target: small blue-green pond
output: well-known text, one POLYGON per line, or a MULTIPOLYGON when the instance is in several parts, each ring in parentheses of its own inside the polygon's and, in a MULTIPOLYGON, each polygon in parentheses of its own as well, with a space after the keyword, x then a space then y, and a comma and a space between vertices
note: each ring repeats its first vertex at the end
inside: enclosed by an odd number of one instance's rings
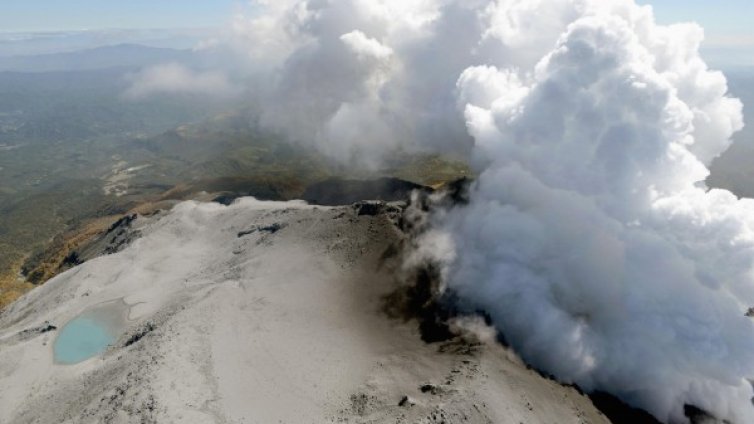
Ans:
POLYGON ((123 320, 122 309, 113 305, 81 314, 67 323, 59 332, 53 346, 54 359, 56 363, 66 365, 76 364, 101 354, 111 345, 115 342, 120 335, 123 320))

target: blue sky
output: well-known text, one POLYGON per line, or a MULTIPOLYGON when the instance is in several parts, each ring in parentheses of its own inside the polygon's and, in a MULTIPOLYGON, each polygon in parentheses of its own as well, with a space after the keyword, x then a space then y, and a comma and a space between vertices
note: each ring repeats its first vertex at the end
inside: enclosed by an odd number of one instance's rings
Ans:
MULTIPOLYGON (((221 27, 226 25, 234 11, 248 4, 248 0, 0 0, 0 33, 116 29, 160 29, 221 27)), ((643 4, 650 4, 654 7, 658 21, 662 23, 671 23, 681 21, 697 21, 706 28, 707 40, 705 44, 705 54, 712 63, 720 65, 735 64, 754 65, 754 0, 636 0, 643 4)))
POLYGON ((658 21, 662 23, 670 23, 680 21, 696 21, 702 24, 708 31, 716 35, 754 34, 754 1, 750 0, 640 0, 641 4, 652 4, 658 21))
MULTIPOLYGON (((0 31, 8 32, 125 28, 177 28, 214 27, 224 25, 234 9, 246 2, 240 0, 1 0, 0 5, 0 31)), ((711 34, 720 37, 744 34, 754 36, 754 0, 638 0, 642 3, 654 5, 659 20, 664 23, 694 20, 703 24, 711 34)))
POLYGON ((693 21, 702 25, 705 29, 706 41, 706 50, 717 50, 716 54, 726 54, 730 50, 742 55, 751 55, 754 51, 754 0, 639 0, 640 3, 653 5, 658 22, 666 24, 682 21, 693 21))
POLYGON ((702 25, 705 29, 706 40, 702 48, 702 53, 705 58, 712 66, 726 68, 742 66, 754 66, 754 0, 637 0, 643 4, 649 4, 653 6, 658 23, 668 24, 676 22, 694 21, 702 25))
POLYGON ((241 2, 232 0, 0 0, 0 31, 11 32, 50 31, 91 29, 172 28, 218 27, 226 23, 234 10, 241 2))

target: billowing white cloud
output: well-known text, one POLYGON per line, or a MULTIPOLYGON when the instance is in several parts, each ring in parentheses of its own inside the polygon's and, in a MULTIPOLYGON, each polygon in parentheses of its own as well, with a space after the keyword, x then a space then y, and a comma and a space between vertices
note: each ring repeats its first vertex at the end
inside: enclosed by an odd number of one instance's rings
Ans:
POLYGON ((456 79, 472 60, 482 35, 477 8, 483 2, 450 2, 446 5, 434 0, 410 1, 348 1, 328 2, 305 1, 261 2, 255 15, 235 18, 233 45, 238 48, 244 44, 257 80, 265 82, 255 87, 255 99, 260 105, 262 124, 285 133, 294 141, 313 143, 332 157, 343 161, 368 165, 378 163, 382 155, 400 148, 409 150, 442 148, 466 152, 472 143, 457 112, 454 92, 456 79), (444 14, 445 8, 454 9, 444 14))
MULTIPOLYGON (((458 80, 458 92, 468 129, 475 141, 471 157, 480 175, 471 195, 471 203, 438 218, 431 240, 448 240, 453 249, 441 251, 447 285, 468 302, 489 312, 499 329, 527 361, 566 382, 576 383, 587 390, 607 390, 649 411, 664 422, 685 422, 683 406, 690 403, 736 423, 754 422, 750 379, 754 373, 754 323, 744 314, 754 303, 754 200, 738 200, 729 192, 697 188, 708 175, 707 164, 728 146, 731 135, 742 126, 740 101, 725 97, 726 83, 721 74, 708 71, 698 56, 700 33, 695 26, 657 27, 646 10, 624 1, 592 3, 549 1, 556 8, 566 5, 573 17, 552 39, 553 45, 532 69, 469 67, 458 80)), ((536 16, 518 20, 536 22, 536 16)))
POLYGON ((741 103, 728 97, 724 75, 709 70, 698 53, 704 34, 696 25, 657 26, 650 8, 637 6, 633 0, 291 0, 260 3, 257 15, 236 18, 234 32, 243 40, 260 88, 254 92, 261 111, 260 122, 300 142, 310 142, 338 160, 372 163, 394 149, 466 152, 479 175, 468 205, 438 214, 418 253, 443 262, 446 285, 475 309, 483 309, 526 360, 563 381, 591 390, 606 390, 668 422, 684 422, 683 405, 691 404, 738 423, 754 422, 750 378, 754 378, 754 322, 743 315, 754 302, 754 200, 739 200, 726 191, 700 189, 710 162, 728 147, 731 135, 742 127, 741 103))
POLYGON ((343 35, 339 38, 361 57, 380 59, 386 59, 392 55, 392 49, 383 45, 378 41, 368 37, 360 31, 357 30, 343 35))
POLYGON ((175 94, 185 94, 215 97, 229 97, 236 94, 237 90, 223 73, 219 71, 194 71, 180 64, 165 64, 147 68, 130 77, 130 85, 124 93, 125 99, 138 100, 154 95, 175 94))

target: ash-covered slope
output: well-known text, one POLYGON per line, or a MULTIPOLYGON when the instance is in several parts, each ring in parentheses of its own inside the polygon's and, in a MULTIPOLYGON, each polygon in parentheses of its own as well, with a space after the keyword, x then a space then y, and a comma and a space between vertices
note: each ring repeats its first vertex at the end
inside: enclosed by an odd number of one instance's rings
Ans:
POLYGON ((26 295, 0 316, 0 423, 307 423, 340 422, 363 423, 607 423, 606 419, 578 392, 538 376, 495 342, 491 331, 478 322, 457 321, 458 337, 434 344, 422 343, 416 322, 391 319, 384 312, 389 293, 396 290, 397 257, 390 257, 405 237, 394 223, 401 209, 388 205, 361 214, 356 206, 325 208, 296 203, 260 202, 246 197, 229 206, 210 203, 184 202, 163 217, 146 218, 139 226, 143 236, 122 251, 84 263, 26 295), (98 321, 116 336, 104 353, 72 365, 63 365, 58 345, 68 323, 78 317, 98 321))

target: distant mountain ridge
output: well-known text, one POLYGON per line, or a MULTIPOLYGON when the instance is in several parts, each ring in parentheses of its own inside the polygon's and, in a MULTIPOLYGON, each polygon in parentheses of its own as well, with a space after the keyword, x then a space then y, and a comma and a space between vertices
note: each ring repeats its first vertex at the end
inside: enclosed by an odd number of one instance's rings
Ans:
POLYGON ((168 62, 189 63, 195 57, 194 51, 153 47, 137 44, 116 44, 71 52, 21 56, 0 57, 0 72, 48 72, 98 70, 116 68, 131 68, 136 69, 168 62))

